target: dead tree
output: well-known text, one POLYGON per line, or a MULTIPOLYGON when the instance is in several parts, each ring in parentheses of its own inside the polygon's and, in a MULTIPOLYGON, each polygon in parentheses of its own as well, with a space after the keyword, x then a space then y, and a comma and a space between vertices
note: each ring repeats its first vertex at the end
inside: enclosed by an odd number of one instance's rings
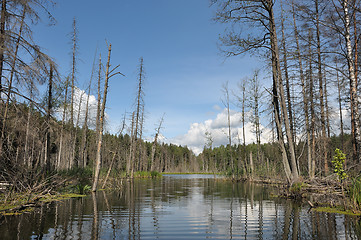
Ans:
POLYGON ((151 153, 151 171, 155 171, 153 170, 156 169, 155 164, 155 152, 157 145, 158 139, 160 132, 160 128, 161 130, 164 119, 164 113, 161 119, 160 119, 158 127, 156 128, 156 132, 152 146, 151 153))
POLYGON ((226 82, 222 87, 223 97, 222 102, 226 109, 227 113, 227 117, 228 135, 227 134, 228 142, 228 146, 229 152, 228 150, 229 157, 227 158, 228 162, 226 163, 225 164, 224 170, 226 170, 226 166, 229 166, 231 170, 232 176, 233 179, 234 177, 234 164, 232 156, 232 137, 231 126, 230 107, 230 102, 229 93, 228 82, 226 82))
POLYGON ((134 163, 137 167, 138 171, 141 165, 141 149, 140 151, 141 143, 141 139, 142 131, 141 133, 142 120, 142 116, 144 112, 144 94, 143 90, 144 78, 144 66, 143 59, 141 56, 139 65, 138 84, 136 102, 134 130, 135 146, 134 151, 135 157, 136 155, 138 160, 134 159, 135 163, 134 163))
POLYGON ((278 140, 282 154, 282 160, 287 180, 290 182, 297 181, 299 174, 293 141, 294 137, 290 125, 287 109, 280 65, 279 49, 278 45, 276 23, 274 15, 274 0, 249 1, 245 0, 236 1, 226 0, 213 0, 220 3, 220 9, 216 16, 216 20, 224 22, 231 22, 237 25, 238 28, 253 28, 258 30, 252 30, 252 34, 246 36, 233 31, 230 32, 221 39, 224 46, 227 48, 225 52, 227 56, 233 56, 254 50, 258 50, 265 47, 270 53, 271 59, 273 88, 272 92, 276 126, 278 134, 278 140), (287 152, 283 136, 283 125, 286 133, 288 148, 287 152))
POLYGON ((300 46, 299 39, 299 34, 296 21, 295 10, 294 2, 292 0, 292 9, 293 25, 294 35, 296 46, 295 59, 298 63, 299 75, 302 91, 304 119, 305 121, 305 127, 307 146, 307 158, 308 170, 308 174, 311 179, 313 178, 315 173, 315 169, 313 169, 312 158, 311 138, 311 134, 309 114, 309 108, 308 106, 309 102, 309 98, 307 94, 307 88, 302 59, 300 46))
POLYGON ((99 129, 97 133, 97 149, 95 163, 95 170, 92 189, 93 192, 96 192, 99 179, 99 175, 101 166, 101 156, 102 142, 103 132, 104 122, 105 110, 107 95, 108 87, 108 83, 109 79, 115 75, 120 74, 119 72, 114 72, 119 66, 119 65, 112 69, 110 69, 111 46, 111 45, 112 44, 109 44, 108 49, 108 57, 106 67, 105 76, 105 80, 103 94, 103 98, 99 119, 99 129))

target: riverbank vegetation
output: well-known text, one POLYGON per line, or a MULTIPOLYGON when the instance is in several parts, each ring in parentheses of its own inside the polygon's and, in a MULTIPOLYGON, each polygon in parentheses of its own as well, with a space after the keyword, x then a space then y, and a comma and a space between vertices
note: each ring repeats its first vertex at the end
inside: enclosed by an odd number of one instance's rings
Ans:
MULTIPOLYGON (((269 67, 269 80, 271 87, 267 88, 261 85, 259 71, 255 70, 254 75, 242 81, 238 90, 230 91, 226 83, 223 87, 224 98, 223 102, 227 110, 227 146, 214 146, 211 132, 205 132, 205 147, 197 157, 188 147, 161 142, 160 138, 164 115, 160 119, 152 140, 144 140, 144 123, 145 119, 144 86, 146 61, 140 56, 137 79, 133 80, 137 90, 132 111, 124 114, 123 124, 116 135, 104 131, 106 101, 110 78, 124 77, 111 62, 112 45, 107 42, 107 59, 94 60, 93 72, 90 77, 87 93, 77 88, 77 45, 78 31, 75 18, 70 33, 71 47, 70 74, 62 77, 57 69, 56 61, 51 57, 32 40, 32 24, 38 21, 42 10, 49 14, 54 1, 22 1, 2 0, 1 5, 0 32, 0 187, 2 201, 14 200, 19 193, 25 193, 29 202, 34 202, 37 198, 64 188, 64 184, 72 182, 68 190, 82 194, 90 190, 94 191, 105 186, 109 178, 157 177, 160 172, 191 172, 224 173, 235 180, 244 179, 256 180, 265 179, 285 183, 293 193, 300 192, 304 189, 321 188, 323 183, 336 182, 332 187, 337 192, 341 188, 343 199, 351 199, 347 206, 353 205, 356 211, 360 210, 361 198, 360 164, 361 134, 360 130, 358 77, 359 59, 358 43, 360 34, 357 30, 361 19, 358 2, 344 0, 329 2, 320 0, 275 2, 270 0, 258 1, 237 1, 213 0, 213 7, 218 9, 214 20, 233 27, 221 37, 221 49, 226 56, 235 56, 249 52, 264 58, 269 67), (231 133, 230 107, 232 100, 232 92, 235 96, 235 101, 241 110, 243 131, 231 133), (245 144, 245 121, 251 121, 256 143, 245 144), (266 122, 270 126, 272 138, 266 143, 261 143, 262 125, 266 122), (91 116, 89 96, 93 93, 96 88, 97 101, 95 116, 91 116), (335 168, 332 164, 335 149, 340 149, 346 154, 335 168), (345 112, 349 112, 350 131, 346 129, 345 112), (271 104, 266 106, 264 99, 268 99, 271 104), (244 27, 250 35, 243 35, 244 27)), ((50 14, 49 21, 53 20, 50 14)))

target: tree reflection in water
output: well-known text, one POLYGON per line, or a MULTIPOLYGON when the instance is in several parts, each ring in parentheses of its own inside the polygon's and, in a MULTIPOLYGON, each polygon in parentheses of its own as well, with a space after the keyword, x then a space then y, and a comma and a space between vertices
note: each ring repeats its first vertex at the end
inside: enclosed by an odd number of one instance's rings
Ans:
POLYGON ((270 191, 267 187, 245 183, 233 183, 212 177, 204 178, 196 178, 192 176, 174 176, 161 179, 136 179, 132 181, 125 181, 121 189, 108 192, 102 191, 84 198, 74 199, 48 204, 43 206, 35 212, 18 216, 2 216, 0 220, 0 239, 172 239, 203 239, 207 238, 230 239, 358 239, 361 235, 361 224, 359 219, 355 217, 333 214, 313 212, 308 213, 308 208, 291 201, 276 200, 269 197, 270 191))

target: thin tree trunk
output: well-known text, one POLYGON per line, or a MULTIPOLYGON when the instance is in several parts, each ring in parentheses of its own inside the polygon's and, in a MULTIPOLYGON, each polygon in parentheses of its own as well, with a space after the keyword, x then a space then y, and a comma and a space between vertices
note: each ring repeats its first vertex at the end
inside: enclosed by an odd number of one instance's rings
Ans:
POLYGON ((72 148, 70 153, 71 153, 69 164, 69 168, 73 168, 74 167, 75 159, 75 145, 77 134, 76 135, 76 130, 74 130, 74 107, 75 87, 75 82, 76 64, 76 60, 77 42, 77 38, 76 21, 75 16, 73 20, 72 47, 72 63, 71 84, 71 94, 70 113, 70 117, 71 137, 71 143, 72 148))
POLYGON ((101 165, 101 150, 102 146, 103 128, 104 122, 105 108, 107 95, 108 85, 108 81, 111 76, 110 75, 110 64, 111 48, 111 44, 109 44, 108 53, 108 58, 106 66, 106 71, 104 87, 103 99, 99 120, 99 130, 97 133, 98 140, 97 144, 97 148, 95 166, 95 171, 94 180, 92 188, 92 190, 94 193, 97 189, 97 187, 101 165))
POLYGON ((130 139, 129 154, 127 164, 127 176, 132 178, 133 176, 133 166, 132 168, 133 162, 133 155, 134 135, 134 117, 135 113, 133 111, 131 119, 131 128, 130 132, 131 134, 130 139))
POLYGON ((144 122, 144 105, 143 103, 141 116, 140 123, 140 130, 138 142, 139 146, 139 171, 144 171, 145 168, 144 165, 146 161, 146 160, 142 158, 143 154, 142 153, 142 140, 141 142, 142 137, 144 122))
POLYGON ((247 167, 247 163, 246 146, 246 142, 245 125, 245 100, 246 102, 245 95, 246 88, 245 83, 246 85, 245 81, 242 81, 242 86, 241 84, 242 90, 242 126, 243 144, 243 158, 245 165, 245 167, 247 172, 249 171, 247 167))
POLYGON ((111 163, 108 170, 107 174, 102 185, 102 189, 104 189, 107 181, 108 179, 113 166, 114 161, 116 154, 116 152, 114 152, 111 163))
MULTIPOLYGON (((278 96, 277 101, 278 103, 278 97, 281 104, 281 109, 283 116, 286 134, 289 148, 291 171, 292 176, 289 176, 291 181, 296 181, 299 176, 296 157, 295 155, 293 139, 293 133, 291 132, 287 109, 286 104, 284 97, 284 90, 282 82, 281 71, 280 67, 279 54, 278 44, 273 9, 273 3, 269 2, 269 7, 268 11, 269 15, 270 34, 272 57, 272 68, 274 81, 273 83, 277 85, 274 87, 274 91, 275 96, 278 96), (277 94, 279 90, 279 95, 277 94)), ((278 130, 279 135, 279 139, 281 146, 285 171, 288 172, 288 167, 289 167, 287 154, 285 148, 282 135, 282 129, 281 125, 279 121, 279 113, 276 117, 276 123, 278 130)), ((277 115, 278 110, 275 108, 279 107, 274 103, 275 111, 275 115, 277 115)))
POLYGON ((326 118, 327 137, 327 144, 331 137, 331 132, 330 119, 329 115, 330 117, 328 102, 328 96, 327 85, 326 70, 324 70, 324 84, 325 102, 326 118))
POLYGON ((50 153, 51 143, 50 128, 51 124, 50 124, 52 108, 52 97, 53 77, 53 67, 51 63, 50 67, 50 71, 48 89, 48 100, 47 115, 46 120, 47 118, 46 135, 46 147, 45 152, 46 150, 44 165, 45 163, 45 170, 46 172, 50 172, 51 168, 51 162, 50 157, 51 157, 50 153))
POLYGON ((87 164, 87 139, 88 121, 89 103, 91 87, 93 76, 94 71, 95 55, 94 57, 92 71, 89 83, 86 105, 84 121, 82 129, 82 137, 80 153, 80 159, 81 165, 85 168, 87 164))
POLYGON ((87 137, 88 123, 87 125, 88 119, 89 103, 90 91, 90 87, 91 83, 90 81, 86 105, 84 122, 83 125, 82 129, 82 133, 81 150, 80 159, 79 159, 83 168, 85 168, 87 164, 87 137))
MULTIPOLYGON (((28 155, 29 136, 30 128, 30 123, 32 112, 33 107, 33 103, 30 101, 28 112, 26 128, 25 146, 24 149, 24 165, 28 167, 29 168, 33 167, 32 166, 31 161, 32 163, 32 153, 30 157, 28 155), (27 158, 29 159, 26 159, 27 158)), ((32 100, 33 94, 33 86, 31 83, 30 90, 30 97, 32 100)))
MULTIPOLYGON (((3 73, 4 60, 5 44, 5 29, 7 10, 6 11, 7 4, 7 0, 2 0, 1 7, 0 27, 0 100, 1 98, 1 97, 3 89, 2 81, 3 73)), ((1 155, 1 151, 0 153, 1 155)))
POLYGON ((281 40, 283 51, 283 64, 286 87, 287 106, 288 114, 290 125, 290 129, 294 137, 293 141, 295 142, 295 136, 296 136, 293 123, 293 117, 292 104, 290 87, 290 83, 288 71, 288 64, 287 57, 288 59, 286 44, 284 21, 283 11, 282 2, 281 3, 281 24, 282 40, 281 40))
POLYGON ((67 100, 68 92, 69 78, 66 78, 65 89, 65 93, 63 107, 63 112, 61 125, 60 136, 59 145, 59 149, 57 161, 56 167, 59 171, 61 164, 63 148, 63 143, 64 129, 64 125, 66 116, 67 100))
POLYGON ((77 113, 77 118, 75 123, 75 127, 73 133, 72 150, 72 156, 71 161, 70 168, 82 166, 82 164, 80 164, 81 159, 79 159, 79 154, 77 159, 76 155, 76 145, 78 136, 77 132, 79 124, 80 118, 81 109, 84 92, 82 92, 80 96, 78 108, 77 113), (75 160, 79 160, 77 161, 75 160))
POLYGON ((311 144, 310 123, 309 119, 308 102, 308 98, 306 88, 305 80, 302 61, 300 48, 299 41, 298 31, 296 22, 295 13, 294 3, 292 0, 292 12, 293 16, 294 32, 296 43, 296 59, 298 60, 298 64, 301 83, 303 100, 303 107, 306 126, 307 148, 307 156, 308 172, 310 179, 314 178, 314 171, 312 168, 312 160, 311 151, 312 153, 311 144))
POLYGON ((361 141, 361 136, 359 122, 358 103, 357 86, 357 82, 356 78, 352 53, 352 49, 350 35, 350 19, 348 7, 348 0, 343 0, 342 4, 343 4, 344 19, 345 25, 345 30, 346 50, 349 74, 350 86, 351 95, 350 93, 351 104, 352 102, 351 107, 354 113, 353 119, 350 120, 354 123, 355 132, 354 133, 354 139, 356 143, 356 158, 358 162, 361 162, 361 155, 358 151, 360 147, 361 141))
POLYGON ((75 85, 75 81, 76 63, 76 58, 77 40, 76 21, 75 17, 73 20, 73 24, 72 43, 72 64, 71 83, 71 95, 70 114, 70 119, 71 127, 73 127, 74 123, 74 103, 75 85))
POLYGON ((162 124, 164 120, 164 115, 163 115, 159 123, 158 127, 156 131, 155 137, 152 145, 151 156, 151 171, 154 171, 155 167, 155 165, 154 167, 155 162, 154 156, 155 158, 155 152, 157 144, 158 139, 160 132, 160 130, 162 126, 162 124))
MULTIPOLYGON (((223 85, 223 91, 225 99, 223 101, 224 106, 226 107, 227 113, 227 117, 228 135, 228 150, 229 158, 226 158, 229 160, 228 164, 225 164, 225 166, 229 164, 231 169, 232 174, 232 178, 234 178, 234 166, 232 156, 232 137, 231 128, 230 109, 230 104, 229 93, 228 82, 223 85)), ((226 171, 226 168, 225 169, 226 171)))
POLYGON ((326 127, 324 99, 323 81, 322 70, 321 46, 320 38, 319 19, 319 14, 318 1, 320 0, 316 0, 315 2, 316 22, 316 33, 317 55, 318 76, 319 84, 319 96, 320 100, 321 118, 321 124, 323 153, 324 174, 327 176, 329 171, 328 168, 328 152, 327 148, 328 148, 326 132, 326 127))
POLYGON ((315 175, 316 167, 316 155, 315 157, 316 149, 316 132, 315 134, 316 128, 315 130, 316 119, 314 103, 314 92, 313 88, 314 84, 313 78, 312 53, 311 45, 312 37, 312 33, 310 28, 309 30, 309 42, 308 46, 309 72, 309 101, 310 105, 311 123, 312 146, 311 157, 312 161, 311 166, 312 164, 311 170, 312 168, 311 177, 312 179, 315 175))
POLYGON ((101 107, 101 75, 102 68, 101 55, 99 55, 99 60, 98 77, 98 81, 97 86, 98 84, 97 95, 97 111, 96 128, 96 132, 99 132, 99 126, 100 118, 99 120, 100 115, 101 107))
MULTIPOLYGON (((341 83, 339 77, 337 62, 336 63, 336 78, 337 80, 338 96, 339 114, 340 116, 340 129, 341 141, 342 151, 344 148, 344 135, 343 118, 342 109, 341 92, 341 83)), ((345 160, 345 167, 346 165, 346 158, 345 160)))
POLYGON ((249 155, 250 160, 249 158, 250 164, 250 179, 252 180, 253 179, 254 171, 253 158, 253 154, 251 150, 250 153, 250 157, 249 155))
MULTIPOLYGON (((17 59, 20 42, 20 41, 22 34, 25 16, 26 10, 25 6, 22 13, 20 27, 17 39, 15 48, 14 55, 11 65, 11 69, 8 86, 7 95, 7 99, 6 101, 2 124, 1 138, 0 141, 1 142, 3 141, 6 127, 7 119, 9 104, 10 103, 13 80, 15 71, 15 67, 17 59)), ((0 94, 1 96, 1 92, 0 94)))
POLYGON ((135 139, 135 148, 134 155, 138 157, 138 161, 134 164, 138 164, 137 165, 136 169, 139 170, 141 163, 140 154, 141 156, 140 149, 140 143, 141 139, 140 136, 138 140, 138 138, 141 134, 140 129, 141 119, 142 103, 142 90, 144 70, 143 69, 143 59, 141 56, 140 61, 139 69, 138 88, 137 97, 135 121, 135 131, 134 135, 135 139))

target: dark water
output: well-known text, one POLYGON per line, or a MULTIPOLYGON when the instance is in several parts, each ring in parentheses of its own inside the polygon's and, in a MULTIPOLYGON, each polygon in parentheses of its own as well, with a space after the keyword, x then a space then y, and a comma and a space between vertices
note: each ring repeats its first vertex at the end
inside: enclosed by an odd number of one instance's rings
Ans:
POLYGON ((132 182, 125 182, 122 190, 110 192, 99 192, 95 195, 84 198, 68 200, 45 205, 36 212, 19 216, 5 216, 0 219, 0 239, 359 239, 361 235, 361 222, 359 218, 335 214, 308 212, 308 207, 288 201, 271 200, 269 189, 263 186, 240 183, 233 183, 213 178, 213 176, 195 175, 174 175, 155 180, 136 180, 132 182))

